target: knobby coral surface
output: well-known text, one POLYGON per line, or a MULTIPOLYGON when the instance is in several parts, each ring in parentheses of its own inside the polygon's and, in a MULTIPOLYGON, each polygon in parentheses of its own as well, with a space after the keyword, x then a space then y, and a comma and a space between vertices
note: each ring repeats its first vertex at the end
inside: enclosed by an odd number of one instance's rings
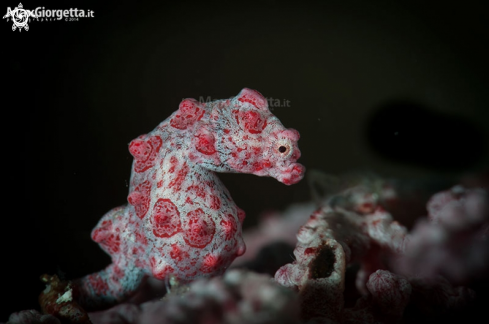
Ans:
POLYGON ((321 208, 317 210, 301 228, 297 235, 298 243, 294 251, 295 261, 285 265, 276 272, 275 278, 280 284, 295 289, 300 297, 302 320, 318 323, 393 323, 401 321, 406 308, 413 310, 420 316, 440 315, 448 311, 454 311, 466 308, 476 297, 474 291, 458 284, 469 282, 470 278, 487 276, 487 267, 489 260, 487 253, 487 214, 488 208, 487 189, 466 189, 459 187, 434 195, 427 205, 430 222, 423 220, 409 235, 406 228, 398 223, 372 196, 371 190, 364 186, 350 188, 328 199, 321 208), (358 266, 354 279, 350 277, 350 289, 345 289, 348 269, 358 266), (351 281, 355 281, 356 296, 348 292, 351 288, 351 281))
POLYGON ((396 265, 396 270, 406 275, 436 279, 440 275, 446 277, 451 283, 464 284, 482 277, 486 276, 489 271, 489 192, 481 187, 475 188, 465 188, 461 186, 456 186, 448 190, 434 195, 427 204, 428 219, 424 218, 418 221, 409 236, 408 245, 406 252, 396 265))

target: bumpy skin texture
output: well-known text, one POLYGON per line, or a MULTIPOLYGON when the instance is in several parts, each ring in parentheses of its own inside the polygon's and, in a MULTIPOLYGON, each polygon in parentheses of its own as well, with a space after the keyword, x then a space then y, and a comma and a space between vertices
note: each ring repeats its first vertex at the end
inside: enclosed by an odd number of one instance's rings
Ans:
POLYGON ((118 302, 134 292, 147 275, 163 280, 171 273, 180 281, 190 281, 198 278, 222 274, 236 256, 242 255, 245 251, 241 227, 245 214, 233 201, 229 193, 214 172, 238 172, 273 177, 287 185, 293 184, 302 179, 305 168, 296 162, 301 155, 297 145, 299 134, 295 129, 285 129, 278 119, 269 111, 266 99, 256 91, 245 88, 235 98, 219 100, 204 104, 192 99, 186 99, 181 102, 179 109, 152 131, 133 140, 129 145, 129 150, 134 158, 127 205, 116 208, 104 215, 92 232, 92 237, 112 258, 112 264, 102 271, 85 277, 77 281, 79 302, 86 308, 94 309, 118 302))

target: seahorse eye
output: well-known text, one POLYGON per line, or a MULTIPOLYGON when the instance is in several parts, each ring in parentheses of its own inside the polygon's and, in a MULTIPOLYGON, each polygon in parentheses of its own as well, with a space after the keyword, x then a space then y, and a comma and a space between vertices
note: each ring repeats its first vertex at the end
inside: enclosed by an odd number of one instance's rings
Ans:
POLYGON ((280 143, 280 144, 276 146, 276 149, 280 155, 280 156, 285 157, 289 155, 291 150, 291 146, 287 143, 280 143))

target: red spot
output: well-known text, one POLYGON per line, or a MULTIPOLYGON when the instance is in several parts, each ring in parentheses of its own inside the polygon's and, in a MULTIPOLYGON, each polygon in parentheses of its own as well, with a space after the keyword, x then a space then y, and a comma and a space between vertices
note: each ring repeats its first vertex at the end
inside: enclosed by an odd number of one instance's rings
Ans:
POLYGON ((133 156, 135 160, 134 170, 139 173, 147 170, 153 166, 157 157, 158 152, 159 152, 162 145, 162 139, 158 136, 152 136, 145 141, 138 138, 132 141, 129 145, 129 151, 133 156))
POLYGON ((315 248, 308 247, 310 248, 306 248, 304 252, 305 255, 312 254, 316 253, 317 249, 315 248))
POLYGON ((187 214, 186 221, 184 224, 184 231, 185 233, 184 238, 187 244, 193 247, 199 248, 203 248, 209 244, 212 240, 214 236, 215 232, 215 224, 211 217, 207 214, 205 214, 199 207, 199 209, 192 211, 187 214))
POLYGON ((176 243, 171 245, 170 257, 175 260, 179 262, 183 261, 181 260, 186 260, 190 257, 188 252, 182 250, 180 246, 176 243))
POLYGON ((181 168, 178 172, 176 176, 172 179, 168 186, 169 188, 173 188, 174 191, 179 191, 181 190, 181 186, 187 175, 189 170, 189 168, 186 162, 185 161, 181 168))
POLYGON ((224 133, 227 134, 231 133, 230 132, 230 130, 228 129, 224 129, 224 133))
POLYGON ((254 134, 258 134, 262 132, 262 130, 267 126, 267 121, 260 112, 255 111, 251 110, 243 111, 234 110, 233 112, 235 115, 236 121, 246 130, 250 133, 254 134))
POLYGON ((147 263, 145 259, 141 260, 142 259, 136 259, 135 262, 135 266, 139 268, 145 268, 147 267, 147 263))
POLYGON ((263 168, 270 168, 271 166, 271 162, 267 160, 263 161, 262 164, 263 168))
POLYGON ((188 195, 193 196, 199 197, 203 199, 207 198, 206 197, 206 192, 207 188, 199 184, 195 184, 188 187, 187 190, 186 189, 188 195))
POLYGON ((302 174, 304 170, 303 171, 304 167, 303 169, 302 165, 297 165, 293 167, 293 172, 297 173, 302 174))
POLYGON ((124 272, 121 268, 116 265, 114 265, 113 268, 113 272, 114 276, 116 279, 120 279, 124 278, 124 272))
POLYGON ((151 181, 147 180, 137 185, 132 193, 128 197, 128 202, 134 206, 137 215, 141 220, 145 216, 149 208, 150 201, 151 185, 151 181))
POLYGON ((108 285, 104 279, 97 273, 93 274, 88 276, 88 282, 94 291, 96 295, 106 295, 109 289, 108 285))
POLYGON ((255 90, 244 88, 240 93, 238 96, 238 100, 242 103, 248 103, 259 109, 265 109, 268 107, 266 98, 264 98, 262 94, 255 90))
POLYGON ((197 136, 197 140, 195 145, 197 150, 198 151, 206 155, 211 155, 215 153, 216 152, 215 145, 215 139, 212 133, 208 132, 209 131, 202 130, 197 136))
POLYGON ((150 264, 154 278, 162 280, 164 279, 170 274, 174 273, 176 271, 170 266, 168 265, 160 266, 161 260, 156 260, 155 257, 151 257, 150 260, 150 264))
POLYGON ((237 208, 237 213, 238 219, 241 224, 243 224, 245 217, 246 216, 245 211, 238 207, 237 208))
POLYGON ((168 199, 164 199, 160 198, 155 204, 153 208, 152 218, 153 232, 155 236, 163 238, 170 237, 181 231, 180 214, 178 209, 172 201, 168 199))
POLYGON ((252 166, 253 168, 253 172, 257 172, 262 170, 263 168, 262 164, 258 162, 254 162, 252 166))
POLYGON ((139 231, 137 231, 135 232, 136 238, 136 242, 140 243, 141 245, 146 246, 148 245, 148 242, 146 236, 139 231))
POLYGON ((205 112, 203 105, 194 99, 185 99, 180 103, 178 112, 170 121, 170 125, 175 128, 183 130, 194 123, 202 118, 205 112))
POLYGON ((211 196, 211 203, 210 208, 214 210, 219 210, 221 207, 221 200, 216 195, 212 195, 214 196, 211 196))
POLYGON ((174 173, 175 169, 178 164, 178 161, 176 157, 174 156, 173 155, 170 159, 170 165, 171 165, 168 171, 170 173, 174 173))
POLYGON ((219 255, 209 254, 204 257, 204 258, 200 271, 204 273, 212 273, 218 271, 221 267, 224 262, 224 259, 219 255))
POLYGON ((106 251, 111 255, 116 253, 120 251, 120 243, 121 243, 119 234, 114 227, 111 220, 104 220, 100 225, 100 226, 94 229, 91 236, 92 240, 100 244, 102 248, 106 251))
POLYGON ((236 221, 233 216, 234 215, 228 214, 221 220, 220 224, 226 241, 228 241, 234 238, 236 233, 237 233, 237 226, 236 221))

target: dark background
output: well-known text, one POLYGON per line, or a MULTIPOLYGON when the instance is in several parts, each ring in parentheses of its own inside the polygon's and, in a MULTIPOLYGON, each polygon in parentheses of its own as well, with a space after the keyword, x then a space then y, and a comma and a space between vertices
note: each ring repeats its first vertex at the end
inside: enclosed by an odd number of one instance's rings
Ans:
MULTIPOLYGON (((109 259, 90 238, 90 232, 104 212, 125 203, 132 160, 126 146, 132 139, 151 130, 174 111, 185 97, 221 99, 234 96, 244 87, 256 89, 267 97, 290 100, 290 107, 275 107, 273 112, 285 125, 300 130, 301 162, 309 169, 318 169, 334 174, 358 170, 369 170, 387 177, 414 179, 430 177, 456 178, 468 173, 481 172, 488 166, 489 87, 489 15, 482 1, 446 2, 418 1, 358 1, 344 1, 178 2, 80 2, 22 1, 25 10, 42 6, 53 9, 92 9, 96 16, 75 22, 56 21, 30 22, 30 31, 12 32, 11 23, 2 20, 0 27, 3 64, 1 96, 3 141, 3 211, 1 219, 1 243, 2 299, 0 321, 5 321, 11 312, 37 307, 36 298, 43 288, 38 278, 43 273, 63 272, 69 280, 99 270, 109 263, 109 259)), ((273 179, 239 174, 228 174, 221 177, 239 206, 247 211, 246 227, 256 223, 256 217, 264 210, 283 209, 293 202, 307 201, 310 197, 306 181, 289 187, 273 179)), ((17 6, 17 1, 2 2, 2 12, 17 6)))

